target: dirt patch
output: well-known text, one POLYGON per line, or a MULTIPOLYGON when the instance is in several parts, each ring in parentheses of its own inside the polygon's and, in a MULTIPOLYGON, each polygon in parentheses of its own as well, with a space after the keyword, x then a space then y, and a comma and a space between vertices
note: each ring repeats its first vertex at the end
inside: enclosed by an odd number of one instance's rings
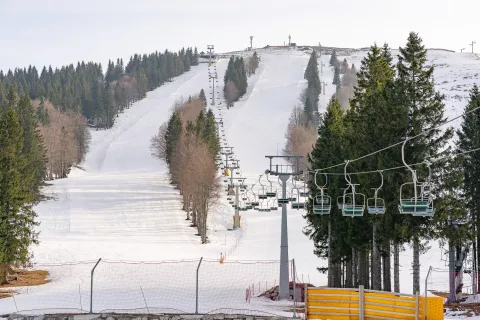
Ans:
POLYGON ((456 316, 457 315, 460 315, 470 317, 474 315, 476 316, 480 315, 480 303, 459 303, 455 304, 445 304, 445 307, 449 309, 451 311, 457 312, 456 316))
POLYGON ((46 279, 49 275, 48 271, 42 270, 34 270, 30 271, 24 270, 15 270, 8 272, 14 277, 9 277, 10 279, 8 284, 0 285, 0 298, 7 298, 11 296, 15 291, 10 289, 13 287, 34 286, 42 285, 51 281, 46 279))

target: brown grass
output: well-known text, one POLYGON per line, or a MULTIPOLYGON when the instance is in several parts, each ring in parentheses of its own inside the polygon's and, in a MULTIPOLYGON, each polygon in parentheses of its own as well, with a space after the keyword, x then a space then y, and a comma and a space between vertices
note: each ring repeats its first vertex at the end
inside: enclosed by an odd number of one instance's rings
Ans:
POLYGON ((14 273, 18 275, 16 280, 11 280, 8 284, 0 285, 0 299, 5 298, 11 297, 11 295, 16 291, 9 289, 12 287, 35 286, 42 285, 51 281, 46 279, 49 275, 48 271, 42 270, 34 270, 30 271, 22 270, 15 270, 14 273))

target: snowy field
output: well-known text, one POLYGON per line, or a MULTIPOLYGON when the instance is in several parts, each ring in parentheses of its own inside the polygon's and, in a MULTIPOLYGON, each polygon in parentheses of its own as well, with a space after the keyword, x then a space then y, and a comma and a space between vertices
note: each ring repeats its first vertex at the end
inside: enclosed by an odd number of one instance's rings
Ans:
MULTIPOLYGON (((200 257, 205 258, 200 268, 199 312, 211 312, 218 309, 240 309, 284 315, 287 308, 262 298, 252 299, 251 304, 245 303, 245 289, 253 284, 262 291, 278 283, 278 262, 279 258, 281 210, 268 212, 242 211, 242 229, 231 232, 233 210, 225 198, 214 208, 209 219, 209 244, 201 245, 195 229, 190 227, 181 206, 179 193, 169 183, 166 165, 150 156, 149 143, 161 124, 168 120, 170 108, 177 99, 199 93, 202 88, 208 93, 208 64, 202 64, 154 91, 120 115, 112 129, 105 131, 92 131, 92 143, 84 165, 85 171, 74 169, 69 178, 55 181, 43 191, 54 199, 43 202, 36 207, 40 222, 40 245, 33 249, 36 268, 49 270, 53 281, 46 285, 20 289, 15 298, 0 299, 0 313, 31 310, 35 312, 89 310, 90 270, 98 259, 102 258, 95 275, 94 311, 117 310, 193 312, 195 307, 195 275, 200 257), (228 252, 227 263, 221 264, 217 262, 221 252, 228 252)), ((244 97, 229 110, 215 111, 218 116, 223 116, 226 135, 249 185, 253 184, 268 167, 266 156, 281 153, 289 115, 306 85, 303 75, 309 57, 308 52, 290 50, 260 51, 261 62, 256 74, 250 77, 248 90, 244 97)), ((428 58, 436 66, 435 82, 446 98, 448 118, 461 114, 466 103, 470 87, 478 77, 480 60, 471 54, 430 51, 428 58)), ((326 285, 326 276, 318 273, 315 268, 326 263, 313 254, 313 243, 301 232, 305 224, 301 210, 288 210, 289 258, 295 260, 298 279, 317 285, 326 285)), ((438 244, 431 242, 431 249, 421 257, 421 290, 429 266, 445 268, 438 244)), ((409 247, 401 255, 401 292, 410 293, 412 289, 411 269, 412 255, 409 247)), ((332 69, 328 66, 329 56, 322 56, 325 66, 320 78, 328 83, 325 94, 320 96, 320 111, 324 110, 334 90, 332 69)), ((434 273, 431 283, 436 289, 447 288, 447 274, 434 273)), ((359 69, 364 52, 356 52, 345 58, 359 69)), ((224 58, 217 63, 219 78, 223 78, 228 60, 224 58)))

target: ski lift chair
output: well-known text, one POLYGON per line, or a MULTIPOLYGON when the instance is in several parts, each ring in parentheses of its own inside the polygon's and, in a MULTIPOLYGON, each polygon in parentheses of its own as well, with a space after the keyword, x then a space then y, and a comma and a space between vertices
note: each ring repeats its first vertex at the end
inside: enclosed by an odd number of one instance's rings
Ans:
POLYGON ((259 191, 258 198, 262 200, 264 200, 268 198, 268 197, 265 191, 265 186, 261 183, 261 179, 262 175, 260 175, 258 181, 261 187, 261 191, 259 191))
POLYGON ((270 183, 270 187, 267 187, 266 193, 267 197, 272 198, 277 196, 277 188, 273 187, 272 180, 271 182, 268 178, 269 176, 267 173, 266 179, 267 177, 267 181, 270 183))
POLYGON ((367 212, 370 214, 385 214, 385 204, 383 199, 378 197, 378 191, 382 188, 383 184, 383 175, 382 171, 377 171, 380 173, 381 177, 381 183, 379 187, 377 188, 372 188, 374 191, 374 197, 372 198, 368 198, 367 201, 367 212))
POLYGON ((365 208, 365 195, 360 193, 355 192, 355 188, 360 184, 353 184, 350 177, 346 171, 349 161, 347 161, 344 170, 345 174, 345 178, 351 190, 350 194, 347 192, 348 188, 344 190, 343 201, 342 216, 355 217, 363 216, 365 208))
POLYGON ((315 178, 314 182, 316 186, 320 189, 320 193, 317 193, 313 199, 313 213, 322 215, 326 214, 330 214, 331 210, 332 203, 331 198, 325 191, 327 188, 328 178, 327 174, 324 174, 325 178, 325 184, 321 186, 317 184, 317 180, 316 179, 318 171, 315 174, 315 178))
POLYGON ((406 139, 402 145, 402 161, 407 168, 412 174, 412 182, 405 183, 400 186, 399 197, 400 198, 399 211, 402 214, 411 214, 412 216, 429 217, 433 216, 434 214, 433 200, 431 196, 431 188, 430 183, 431 171, 429 163, 425 162, 428 169, 428 177, 426 182, 418 182, 416 170, 413 170, 406 162, 404 158, 404 149, 407 141, 406 139))

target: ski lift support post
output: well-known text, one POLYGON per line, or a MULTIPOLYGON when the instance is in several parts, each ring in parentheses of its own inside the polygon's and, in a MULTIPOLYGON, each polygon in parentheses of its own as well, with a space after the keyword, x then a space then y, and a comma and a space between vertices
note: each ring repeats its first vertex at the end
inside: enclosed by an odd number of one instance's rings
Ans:
POLYGON ((243 177, 233 178, 232 176, 231 180, 232 182, 230 186, 229 184, 229 188, 232 187, 236 188, 235 189, 235 209, 234 224, 233 228, 236 229, 240 228, 239 204, 239 189, 242 188, 246 188, 244 181, 247 179, 243 177), (236 183, 233 183, 233 180, 236 180, 236 183))
MULTIPOLYGON (((302 174, 299 167, 299 160, 303 158, 303 156, 296 156, 292 155, 282 156, 264 156, 269 159, 269 168, 264 173, 278 176, 282 183, 282 198, 286 200, 286 188, 288 179, 292 176, 297 176, 302 174), (280 159, 293 161, 294 164, 274 164, 274 159, 280 159)), ((287 204, 283 202, 282 207, 281 232, 280 261, 279 292, 278 299, 289 299, 289 271, 288 248, 288 235, 287 212, 287 204)))

